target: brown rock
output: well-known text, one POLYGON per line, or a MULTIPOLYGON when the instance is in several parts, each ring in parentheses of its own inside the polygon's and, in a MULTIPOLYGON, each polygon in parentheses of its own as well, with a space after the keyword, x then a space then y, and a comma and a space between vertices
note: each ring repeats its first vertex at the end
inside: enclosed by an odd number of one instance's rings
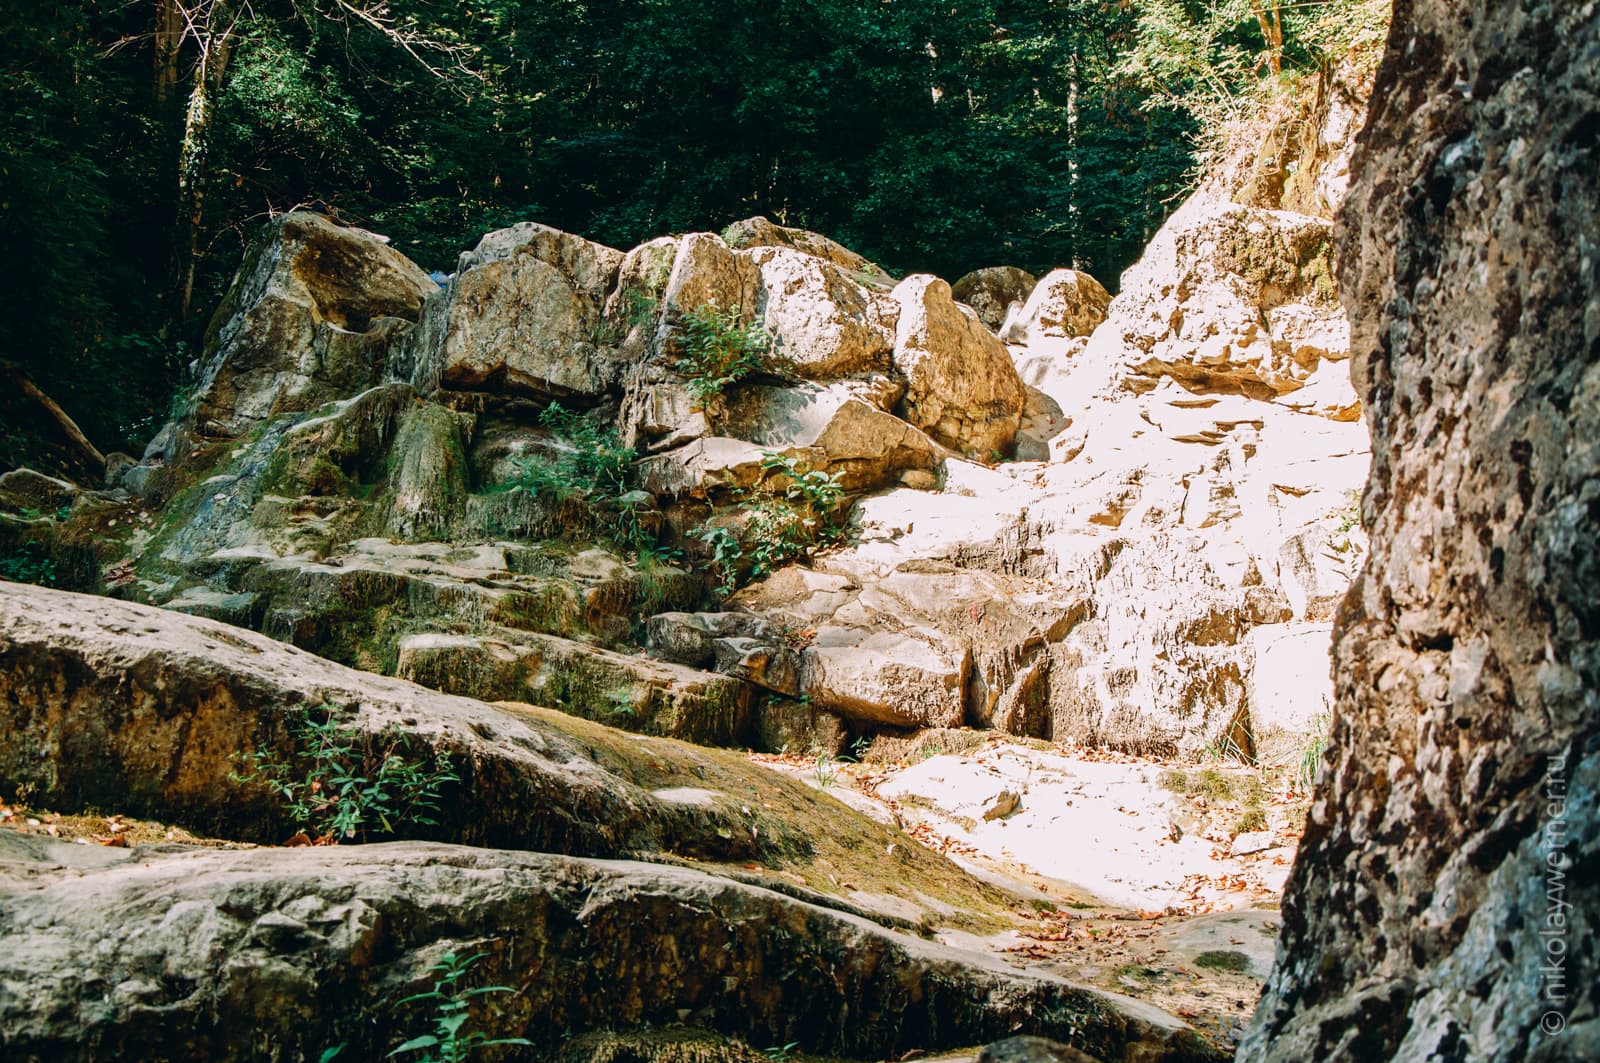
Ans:
POLYGON ((1104 287, 1088 273, 1070 269, 1059 269, 1047 274, 1025 295, 1026 301, 1013 319, 1006 323, 1001 336, 1008 341, 1017 343, 1043 338, 1070 338, 1087 337, 1106 319, 1111 297, 1104 287))
POLYGON ((195 399, 195 424, 206 434, 239 435, 277 412, 310 410, 330 400, 348 396, 382 381, 391 345, 406 330, 402 323, 417 321, 425 300, 439 288, 419 267, 370 234, 309 212, 290 212, 272 223, 247 255, 215 317, 195 399))
POLYGON ((955 300, 972 308, 990 331, 999 333, 1013 305, 1025 302, 1036 286, 1037 280, 1033 274, 1014 266, 997 266, 977 270, 963 276, 952 285, 952 295, 955 300))
POLYGON ((1240 1051, 1240 1060, 1383 1059, 1568 1060, 1600 1052, 1594 918, 1600 907, 1595 814, 1600 772, 1600 324, 1600 185, 1595 184, 1600 68, 1595 5, 1553 0, 1508 4, 1400 0, 1340 223, 1341 283, 1353 333, 1353 376, 1373 427, 1373 470, 1362 508, 1372 553, 1340 611, 1334 636, 1337 706, 1326 764, 1286 895, 1279 959, 1240 1051))
POLYGON ((897 285, 893 297, 901 305, 895 347, 895 366, 909 383, 902 405, 903 416, 938 442, 983 460, 1008 451, 1014 442, 1025 400, 1023 385, 1004 346, 983 325, 974 312, 953 302, 948 284, 934 276, 916 274, 897 285))

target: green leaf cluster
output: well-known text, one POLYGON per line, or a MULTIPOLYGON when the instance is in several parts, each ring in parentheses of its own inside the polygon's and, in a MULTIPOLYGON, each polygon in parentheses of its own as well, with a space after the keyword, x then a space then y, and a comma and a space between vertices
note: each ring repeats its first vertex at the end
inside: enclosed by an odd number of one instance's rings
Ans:
POLYGON ((229 776, 236 782, 261 784, 281 798, 291 819, 315 838, 361 842, 376 834, 394 834, 401 825, 434 826, 445 786, 460 781, 446 758, 412 754, 410 738, 392 729, 373 735, 338 722, 335 706, 324 705, 296 713, 289 726, 294 751, 286 757, 273 750, 260 750, 235 757, 241 767, 229 776))
POLYGON ((720 401, 730 387, 755 375, 775 369, 771 336, 760 321, 742 322, 738 308, 721 309, 715 303, 690 310, 685 316, 683 342, 673 366, 683 376, 697 408, 703 409, 720 401))
POLYGON ((471 1020, 470 1005, 474 998, 492 994, 513 993, 514 989, 504 986, 466 988, 463 984, 470 968, 487 955, 462 956, 447 952, 433 968, 438 975, 432 990, 407 997, 397 1002, 397 1006, 418 1002, 433 1002, 433 1031, 410 1039, 388 1052, 387 1058, 408 1057, 416 1063, 461 1063, 479 1049, 501 1045, 531 1045, 531 1041, 521 1038, 492 1038, 480 1031, 467 1031, 466 1026, 471 1020))
POLYGON ((720 525, 707 525, 687 533, 711 547, 712 567, 719 581, 717 592, 725 598, 745 582, 768 576, 782 566, 810 555, 842 538, 846 529, 842 520, 845 498, 841 474, 810 469, 793 457, 767 452, 761 468, 779 482, 775 487, 771 481, 755 492, 740 492, 735 499, 743 531, 720 525))

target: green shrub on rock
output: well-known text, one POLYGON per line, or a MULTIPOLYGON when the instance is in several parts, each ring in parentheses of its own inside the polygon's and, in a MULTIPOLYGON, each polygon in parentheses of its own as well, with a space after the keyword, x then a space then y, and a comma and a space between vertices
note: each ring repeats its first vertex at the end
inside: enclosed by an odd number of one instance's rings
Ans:
POLYGON ((315 838, 340 842, 365 840, 374 834, 394 834, 401 825, 434 826, 444 786, 460 780, 446 758, 414 755, 407 735, 391 729, 373 735, 337 721, 334 706, 324 705, 297 713, 289 725, 295 751, 285 758, 272 749, 234 756, 242 767, 229 776, 235 782, 262 785, 282 798, 291 818, 315 838))

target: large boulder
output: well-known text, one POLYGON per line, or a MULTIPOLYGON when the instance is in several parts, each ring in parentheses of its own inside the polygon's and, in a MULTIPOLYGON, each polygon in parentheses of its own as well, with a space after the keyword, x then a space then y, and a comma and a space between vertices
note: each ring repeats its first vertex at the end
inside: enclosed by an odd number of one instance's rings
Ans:
POLYGON ((1033 274, 1014 266, 998 266, 980 269, 962 276, 952 286, 952 296, 959 302, 972 308, 987 327, 998 334, 1013 305, 1024 303, 1037 284, 1037 279, 1033 274))
POLYGON ((830 238, 814 232, 775 224, 766 218, 758 216, 734 223, 724 230, 722 236, 730 247, 740 250, 766 246, 791 248, 825 260, 848 271, 862 283, 885 288, 893 286, 894 280, 874 263, 830 238))
POLYGON ((1008 452, 1014 442, 1025 400, 1024 389, 1006 349, 970 309, 955 304, 948 284, 931 275, 915 275, 898 284, 892 295, 900 307, 894 354, 895 368, 907 379, 908 387, 901 408, 904 418, 939 442, 969 456, 985 459, 1008 452))
POLYGON ((456 990, 474 994, 463 1032, 530 1041, 518 1058, 554 1059, 563 1041, 586 1031, 684 1023, 755 1044, 797 1044, 820 1055, 878 1059, 968 1044, 1020 1030, 1072 1039, 1103 1056, 1171 1063, 1219 1059, 1186 1025, 1146 1004, 1093 992, 1052 974, 1021 972, 994 958, 933 943, 772 891, 691 868, 422 843, 243 851, 91 848, 37 841, 8 831, 0 835, 0 915, 9 943, 0 956, 0 1042, 14 1060, 255 1060, 267 1045, 278 1058, 385 1058, 446 1014, 428 994, 445 954, 478 957, 456 990), (515 992, 481 994, 485 985, 514 986, 515 992))
POLYGON ((618 383, 622 362, 607 352, 611 338, 604 321, 605 304, 624 258, 621 252, 537 223, 527 222, 486 235, 472 252, 463 254, 445 291, 433 300, 412 342, 413 381, 424 394, 436 388, 471 391, 506 391, 546 399, 591 402, 618 383))
POLYGON ((877 405, 882 389, 850 383, 818 384, 807 383, 784 387, 761 385, 745 386, 730 396, 715 435, 708 434, 679 447, 646 457, 640 467, 641 480, 649 490, 662 495, 705 495, 712 490, 753 487, 767 475, 761 466, 769 453, 795 458, 811 469, 838 474, 841 486, 853 492, 892 484, 907 470, 931 470, 942 458, 944 451, 920 431, 877 405))
POLYGON ((731 248, 714 234, 698 233, 683 237, 662 298, 668 325, 681 325, 688 313, 709 308, 736 315, 744 322, 758 322, 772 337, 774 356, 803 378, 822 380, 886 371, 894 338, 894 304, 884 298, 877 282, 814 252, 788 244, 753 243, 742 249, 731 248))
POLYGON ((1026 301, 1015 314, 1005 317, 1001 335, 1008 343, 1023 343, 1030 339, 1087 337, 1106 319, 1111 297, 1104 287, 1088 273, 1070 269, 1057 269, 1046 275, 1025 295, 1026 301))
POLYGON ((1372 423, 1374 467, 1361 509, 1372 553, 1338 615, 1334 636, 1337 703, 1326 759, 1286 897, 1278 960, 1239 1053, 1245 1061, 1390 1059, 1573 1060, 1600 1054, 1595 913, 1600 912, 1600 619, 1595 588, 1600 585, 1600 284, 1600 186, 1594 181, 1600 68, 1595 5, 1546 0, 1509 4, 1400 0, 1340 222, 1341 291, 1352 321, 1355 381, 1372 423))
POLYGON ((340 666, 246 630, 180 613, 0 581, 0 762, 0 790, 29 787, 40 805, 66 812, 91 807, 156 818, 225 838, 270 842, 292 831, 275 792, 238 779, 235 756, 261 750, 281 760, 297 752, 289 724, 301 711, 319 708, 356 737, 388 735, 417 755, 446 756, 461 779, 447 791, 437 825, 400 823, 398 836, 590 856, 664 855, 754 867, 762 881, 799 884, 855 911, 896 911, 940 925, 959 911, 967 925, 997 925, 1012 901, 896 833, 732 752, 621 731, 532 706, 496 706, 340 666))
MULTIPOLYGON (((1324 218, 1246 207, 1202 194, 1195 195, 1165 224, 1139 261, 1126 275, 1114 316, 1124 344, 1142 354, 1128 360, 1128 386, 1147 389, 1168 376, 1192 391, 1232 393, 1269 401, 1306 387, 1324 359, 1341 361, 1349 355, 1334 281, 1332 227, 1324 218)), ((1354 395, 1345 388, 1334 414, 1354 405, 1354 395)))
POLYGON ((330 400, 343 398, 383 381, 391 346, 420 315, 425 300, 439 289, 427 274, 377 236, 311 212, 290 212, 272 222, 247 255, 213 321, 195 395, 193 417, 202 434, 239 436, 277 413, 310 410, 330 400))
POLYGON ((605 650, 555 636, 508 630, 497 636, 414 634, 399 641, 396 675, 434 689, 492 700, 521 701, 547 705, 623 729, 709 744, 730 745, 748 741, 751 689, 736 678, 605 650))

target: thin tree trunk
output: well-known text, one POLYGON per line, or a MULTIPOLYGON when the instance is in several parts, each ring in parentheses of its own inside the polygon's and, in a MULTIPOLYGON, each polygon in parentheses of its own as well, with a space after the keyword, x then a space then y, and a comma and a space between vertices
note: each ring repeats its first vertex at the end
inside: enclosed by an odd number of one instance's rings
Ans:
POLYGON ((181 236, 178 242, 179 263, 175 319, 180 326, 187 318, 191 307, 204 205, 205 180, 207 176, 212 121, 235 37, 236 23, 231 12, 220 4, 212 16, 215 20, 213 32, 200 42, 201 51, 187 105, 178 176, 179 225, 181 236))
POLYGON ((70 443, 98 469, 103 470, 105 466, 105 457, 87 438, 72 418, 51 398, 36 386, 21 368, 11 363, 5 363, 5 369, 23 393, 38 403, 58 425, 70 443))
POLYGON ((1281 0, 1252 0, 1251 7, 1258 21, 1267 49, 1267 56, 1271 71, 1275 75, 1281 74, 1281 62, 1283 43, 1281 12, 1281 0))
POLYGON ((158 106, 163 106, 173 98, 178 82, 178 62, 185 34, 185 21, 177 0, 158 0, 154 41, 154 74, 153 79, 154 97, 158 106))

